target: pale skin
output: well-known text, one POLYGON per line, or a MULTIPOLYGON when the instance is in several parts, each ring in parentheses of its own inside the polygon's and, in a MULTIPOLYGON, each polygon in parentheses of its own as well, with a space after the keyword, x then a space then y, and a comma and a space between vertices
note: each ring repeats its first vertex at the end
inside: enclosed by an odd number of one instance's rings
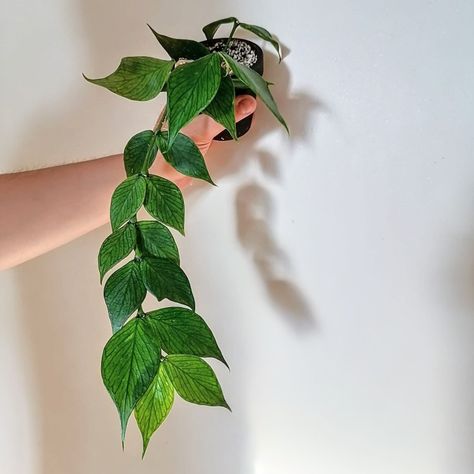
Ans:
MULTIPOLYGON (((71 241, 107 223, 109 219, 109 207, 112 194, 117 185, 126 178, 122 154, 118 154, 97 159, 36 170, 0 175, 0 217, 2 224, 0 228, 0 270, 8 269, 47 252, 71 241)), ((223 127, 207 116, 201 115, 181 131, 195 142, 204 156, 212 145, 214 137, 222 131, 223 127)), ((159 156, 149 172, 162 176, 174 182, 182 189, 189 186, 193 180, 178 173, 159 156)), ((256 110, 256 100, 248 94, 236 97, 235 107, 236 121, 241 120, 256 110)))

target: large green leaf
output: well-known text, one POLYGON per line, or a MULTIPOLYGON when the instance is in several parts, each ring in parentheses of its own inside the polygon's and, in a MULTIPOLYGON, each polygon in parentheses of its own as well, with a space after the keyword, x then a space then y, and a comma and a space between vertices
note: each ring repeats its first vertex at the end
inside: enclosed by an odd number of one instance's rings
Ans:
POLYGON ((171 144, 180 130, 196 116, 206 108, 212 100, 217 92, 221 81, 221 57, 216 53, 212 53, 204 57, 193 62, 185 64, 176 68, 170 75, 167 91, 168 95, 167 107, 169 126, 169 140, 171 144))
POLYGON ((151 293, 160 301, 166 298, 172 301, 183 304, 194 310, 195 308, 195 302, 189 281, 183 270, 176 264, 170 260, 162 258, 150 257, 144 257, 140 264, 144 282, 147 289, 151 293))
POLYGON ((220 26, 223 24, 234 23, 234 24, 238 22, 237 18, 233 17, 229 17, 219 20, 215 21, 203 27, 202 31, 203 31, 205 35, 208 40, 212 39, 220 26))
POLYGON ((178 249, 173 237, 171 233, 167 227, 160 223, 155 221, 140 221, 137 223, 138 235, 138 244, 142 252, 147 255, 168 259, 179 265, 180 261, 178 249))
POLYGON ((174 388, 166 373, 162 363, 153 381, 146 392, 136 405, 135 412, 135 417, 143 439, 143 456, 145 453, 149 442, 153 434, 165 420, 170 411, 174 401, 174 388))
POLYGON ((100 277, 100 281, 102 282, 104 275, 114 266, 128 255, 129 255, 136 245, 136 230, 134 224, 127 224, 111 234, 105 239, 100 248, 98 258, 98 262, 100 277))
POLYGON ((101 369, 103 381, 117 408, 120 416, 123 444, 129 417, 138 402, 148 389, 159 369, 161 356, 160 344, 155 332, 147 323, 145 319, 138 318, 131 321, 112 337, 107 343, 103 351, 101 369))
POLYGON ((256 25, 249 24, 243 23, 239 23, 239 26, 251 32, 268 42, 270 42, 275 49, 278 55, 280 63, 281 61, 281 50, 279 42, 273 38, 272 34, 266 29, 256 25))
POLYGON ((179 188, 172 182, 164 178, 154 175, 150 175, 146 180, 146 187, 147 189, 145 202, 144 204, 146 209, 154 218, 184 234, 184 221, 185 213, 183 196, 179 188))
POLYGON ((132 260, 111 275, 107 281, 104 288, 104 298, 108 309, 113 331, 119 330, 133 312, 138 309, 144 300, 146 295, 146 291, 138 263, 132 260))
POLYGON ((270 110, 284 127, 288 132, 288 127, 284 119, 280 113, 276 104, 271 94, 266 81, 255 71, 235 61, 235 60, 225 53, 219 53, 224 57, 226 61, 231 68, 236 77, 245 84, 250 89, 261 98, 264 103, 270 110))
POLYGON ((210 329, 203 319, 197 314, 189 309, 177 307, 169 307, 147 313, 148 321, 156 327, 161 342, 162 348, 167 354, 188 354, 203 357, 213 357, 227 364, 210 329))
POLYGON ((86 80, 94 84, 104 87, 113 92, 119 95, 132 100, 143 101, 152 99, 160 93, 167 80, 174 65, 174 61, 169 61, 143 56, 137 57, 127 57, 123 58, 115 72, 103 78, 95 79, 91 79, 84 76, 86 80))
POLYGON ((165 160, 179 172, 187 176, 204 180, 212 184, 214 184, 210 176, 204 159, 199 149, 192 139, 183 134, 179 133, 169 149, 167 149, 168 139, 168 132, 161 132, 158 136, 158 141, 162 150, 167 150, 162 152, 165 160))
POLYGON ((148 26, 161 45, 173 60, 186 59, 193 60, 198 59, 209 54, 211 52, 202 44, 193 40, 183 39, 176 39, 157 33, 149 24, 148 26))
POLYGON ((212 101, 204 111, 204 113, 208 115, 227 129, 234 140, 238 140, 236 126, 234 105, 235 99, 235 88, 232 79, 228 76, 221 78, 221 83, 218 92, 212 101))
POLYGON ((153 163, 156 157, 158 150, 158 145, 155 134, 150 130, 145 130, 133 136, 126 145, 124 152, 124 163, 127 175, 128 177, 142 172, 146 172, 153 163))
POLYGON ((146 187, 146 179, 140 175, 135 175, 128 178, 117 187, 112 196, 110 212, 110 217, 112 228, 114 231, 134 216, 142 205, 145 199, 146 187))
POLYGON ((168 355, 162 362, 165 368, 166 372, 178 394, 185 400, 196 404, 212 406, 221 406, 230 409, 223 395, 222 390, 215 374, 210 366, 203 360, 196 356, 179 354, 181 355, 168 355))

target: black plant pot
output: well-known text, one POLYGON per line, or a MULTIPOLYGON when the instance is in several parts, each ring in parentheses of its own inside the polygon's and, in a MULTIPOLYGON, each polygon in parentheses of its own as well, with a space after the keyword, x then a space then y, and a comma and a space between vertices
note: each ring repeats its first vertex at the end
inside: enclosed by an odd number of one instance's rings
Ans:
MULTIPOLYGON (((263 50, 256 44, 246 39, 234 38, 231 43, 228 53, 241 64, 245 64, 258 73, 263 76, 264 66, 264 57, 263 50)), ((224 50, 227 42, 227 38, 218 38, 201 42, 213 51, 219 51, 224 50)), ((253 114, 247 117, 237 123, 237 136, 240 137, 247 133, 251 126, 253 118, 253 114)), ((226 129, 214 138, 214 140, 223 141, 232 140, 231 136, 226 129)), ((244 88, 236 88, 236 96, 243 95, 250 95, 254 97, 256 96, 250 89, 244 88)))

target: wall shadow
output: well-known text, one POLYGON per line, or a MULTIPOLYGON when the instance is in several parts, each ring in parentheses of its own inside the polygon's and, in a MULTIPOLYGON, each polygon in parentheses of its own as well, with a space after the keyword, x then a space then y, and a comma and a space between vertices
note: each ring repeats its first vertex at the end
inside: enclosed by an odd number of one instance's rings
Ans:
MULTIPOLYGON (((215 148, 211 154, 210 166, 213 176, 218 179, 228 173, 235 173, 257 162, 262 178, 241 185, 236 194, 235 205, 237 229, 237 235, 242 246, 249 252, 266 291, 269 304, 296 330, 306 331, 316 328, 316 313, 308 298, 291 277, 291 256, 277 241, 272 226, 277 210, 272 194, 272 185, 283 182, 286 165, 291 161, 291 151, 298 145, 310 146, 314 138, 317 114, 327 112, 327 108, 321 101, 305 91, 292 91, 290 71, 284 62, 278 63, 275 56, 266 58, 264 75, 267 80, 275 82, 272 92, 290 129, 290 135, 286 138, 286 133, 270 112, 260 102, 251 130, 239 140, 238 146, 233 146, 227 143, 215 148), (284 144, 278 156, 262 144, 262 137, 281 132, 284 144)), ((203 185, 193 189, 193 195, 202 192, 203 185)), ((287 47, 283 46, 283 57, 290 53, 287 47)))

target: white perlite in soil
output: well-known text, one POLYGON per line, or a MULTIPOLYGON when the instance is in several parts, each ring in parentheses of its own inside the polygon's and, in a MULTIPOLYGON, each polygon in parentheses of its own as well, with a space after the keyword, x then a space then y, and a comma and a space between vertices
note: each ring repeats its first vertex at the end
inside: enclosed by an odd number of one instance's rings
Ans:
MULTIPOLYGON (((258 58, 256 53, 249 44, 243 41, 239 40, 231 40, 228 49, 227 47, 226 53, 239 63, 244 65, 250 68, 252 66, 256 63, 258 58)), ((220 41, 209 47, 210 51, 221 51, 225 50, 226 41, 220 41)))

